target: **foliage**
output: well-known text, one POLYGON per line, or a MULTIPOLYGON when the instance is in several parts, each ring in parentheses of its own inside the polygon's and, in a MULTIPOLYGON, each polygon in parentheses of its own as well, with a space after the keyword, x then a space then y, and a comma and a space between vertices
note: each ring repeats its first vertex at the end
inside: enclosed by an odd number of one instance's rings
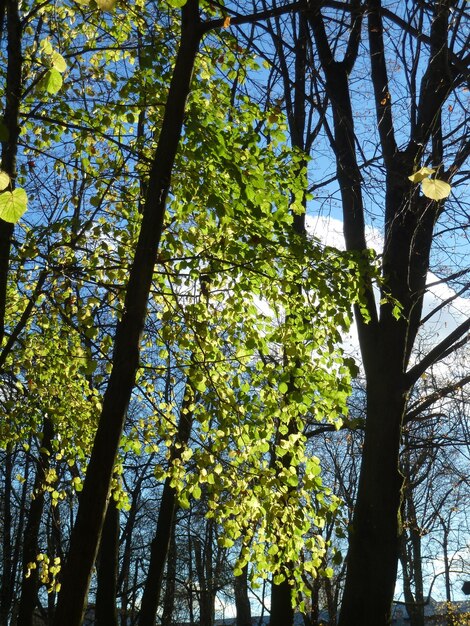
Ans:
MULTIPOLYGON (((318 162, 307 157, 315 132, 303 147, 293 137, 293 116, 300 120, 298 94, 282 94, 276 80, 291 67, 282 52, 282 37, 297 21, 298 15, 272 16, 277 45, 258 46, 258 54, 276 59, 271 74, 254 52, 255 20, 245 20, 252 32, 244 41, 237 12, 203 2, 202 18, 220 20, 221 31, 207 33, 200 48, 169 192, 164 229, 156 263, 142 343, 141 360, 113 478, 112 496, 130 526, 141 496, 151 501, 167 478, 184 512, 200 505, 211 524, 220 525, 219 547, 236 554, 235 575, 250 567, 251 581, 289 582, 300 608, 313 580, 331 577, 342 553, 331 546, 333 529, 347 524, 340 508, 347 495, 334 473, 322 474, 325 453, 308 439, 315 426, 329 432, 364 425, 364 418, 348 418, 352 381, 359 371, 340 346, 351 325, 353 308, 371 336, 380 324, 374 317, 372 284, 380 285, 381 324, 391 313, 390 329, 403 328, 419 308, 406 289, 397 290, 394 269, 382 276, 374 253, 351 246, 347 253, 325 246, 293 225, 315 198, 307 190, 318 162), (187 444, 177 442, 180 416, 192 416, 192 434, 187 444), (128 476, 132 465, 143 470, 148 487, 140 493, 128 476)), ((141 215, 178 47, 182 0, 121 3, 114 0, 43 2, 22 3, 22 86, 17 173, 0 171, 0 219, 15 225, 6 283, 5 335, 0 351, 0 446, 19 466, 15 488, 23 493, 23 508, 31 489, 30 462, 48 453, 51 462, 37 493, 47 494, 48 511, 41 524, 45 544, 47 514, 73 518, 92 447, 105 389, 113 363, 113 338, 123 313, 124 294, 141 226, 141 215), (50 451, 42 446, 44 418, 54 424, 50 451)), ((428 206, 409 230, 422 225, 428 209, 438 217, 450 190, 451 173, 422 150, 400 172, 397 190, 418 207, 418 183, 428 206)), ((309 123, 335 147, 327 106, 337 100, 323 95, 323 60, 309 75, 296 60, 306 76, 284 82, 297 90, 311 80, 309 123)), ((383 200, 382 163, 371 148, 369 130, 357 186, 341 183, 341 194, 364 187, 378 206, 383 200)), ((39 558, 24 573, 40 568, 40 580, 55 594, 60 563, 56 546, 38 546, 39 558)), ((343 19, 327 23, 340 52, 346 38, 343 19)), ((285 42, 290 55, 300 39, 289 34, 285 42)), ((2 41, 1 66, 8 66, 9 47, 2 41)), ((362 90, 358 117, 367 117, 362 90)), ((2 140, 8 145, 8 129, 1 123, 2 140)), ((352 171, 339 162, 338 173, 352 171)), ((389 92, 379 106, 389 107, 389 92)), ((428 258, 426 253, 401 257, 428 258)))

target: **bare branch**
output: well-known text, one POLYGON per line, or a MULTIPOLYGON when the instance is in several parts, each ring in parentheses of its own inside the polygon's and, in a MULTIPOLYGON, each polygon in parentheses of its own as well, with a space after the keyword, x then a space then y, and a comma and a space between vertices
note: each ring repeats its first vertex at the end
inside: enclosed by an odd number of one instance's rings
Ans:
POLYGON ((428 368, 441 360, 451 353, 457 348, 466 343, 467 339, 457 343, 462 336, 470 330, 470 318, 461 324, 451 333, 428 353, 419 363, 410 369, 406 375, 407 383, 411 387, 428 368))

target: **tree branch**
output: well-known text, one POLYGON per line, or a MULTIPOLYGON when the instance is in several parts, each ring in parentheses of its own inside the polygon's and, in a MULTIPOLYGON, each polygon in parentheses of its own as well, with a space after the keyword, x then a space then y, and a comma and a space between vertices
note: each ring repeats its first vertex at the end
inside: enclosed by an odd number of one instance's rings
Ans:
POLYGON ((390 94, 383 36, 383 26, 381 14, 381 4, 380 0, 370 0, 369 5, 368 28, 372 81, 374 89, 376 109, 377 122, 384 160, 388 163, 395 154, 397 149, 394 133, 392 114, 392 103, 390 94))
POLYGON ((406 413, 404 421, 405 424, 417 419, 421 413, 434 404, 438 400, 448 396, 455 391, 457 391, 470 382, 470 374, 455 383, 447 385, 447 386, 435 391, 424 400, 418 404, 416 404, 406 413))
POLYGON ((422 360, 408 371, 406 375, 407 384, 411 387, 428 368, 444 358, 458 347, 462 346, 462 343, 456 344, 463 335, 470 330, 470 318, 461 324, 451 333, 428 353, 422 360))

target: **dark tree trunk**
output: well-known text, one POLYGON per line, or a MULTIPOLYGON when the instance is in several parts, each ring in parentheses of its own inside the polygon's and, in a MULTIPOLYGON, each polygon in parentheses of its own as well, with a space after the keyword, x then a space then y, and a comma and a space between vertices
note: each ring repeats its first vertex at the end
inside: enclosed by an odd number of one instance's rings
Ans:
MULTIPOLYGON (((2 9, 2 16, 6 6, 7 30, 7 53, 8 57, 5 96, 6 101, 4 110, 3 121, 8 137, 2 144, 2 154, 1 169, 7 173, 13 181, 11 185, 13 189, 16 176, 16 164, 18 140, 20 131, 19 122, 19 116, 20 96, 22 92, 22 51, 21 47, 22 29, 19 13, 19 5, 18 0, 6 0, 2 9)), ((5 330, 6 296, 7 282, 10 260, 10 251, 13 232, 13 224, 0 220, 0 345, 2 344, 5 330)))
POLYGON ((242 569, 242 574, 234 578, 234 587, 236 611, 236 626, 252 626, 251 607, 248 592, 248 567, 246 566, 242 569))
POLYGON ((116 604, 118 567, 119 557, 119 543, 120 521, 119 510, 114 501, 111 500, 107 509, 100 545, 97 570, 97 584, 95 614, 96 622, 97 626, 118 626, 118 616, 116 604))
MULTIPOLYGON (((6 14, 7 46, 7 74, 5 90, 5 102, 3 122, 8 137, 2 144, 2 152, 1 169, 9 175, 12 181, 11 188, 13 188, 16 175, 16 162, 19 131, 19 109, 22 80, 22 52, 21 47, 22 29, 19 14, 18 0, 5 0, 0 7, 2 33, 6 14)), ((6 626, 13 601, 13 582, 11 528, 11 483, 12 461, 11 450, 7 450, 5 469, 5 484, 3 517, 2 576, 0 587, 0 626, 6 626)), ((0 219, 0 346, 3 342, 5 331, 6 299, 11 245, 14 228, 12 224, 0 219)))
POLYGON ((272 626, 286 626, 293 624, 294 614, 292 603, 291 593, 292 589, 287 580, 276 586, 275 592, 271 594, 271 611, 269 625, 272 626))
POLYGON ((399 513, 402 481, 398 468, 398 454, 400 422, 395 416, 403 415, 406 397, 398 382, 392 386, 385 364, 377 374, 380 378, 368 391, 368 425, 364 442, 362 468, 358 491, 363 495, 358 498, 353 519, 348 558, 348 567, 340 625, 346 619, 346 624, 386 625, 390 620, 391 601, 394 593, 401 528, 399 513), (344 619, 344 607, 348 608, 344 619))
MULTIPOLYGON (((144 590, 139 618, 139 626, 154 626, 162 585, 165 566, 174 525, 174 520, 177 502, 177 496, 175 488, 171 486, 171 479, 167 478, 164 484, 157 523, 156 533, 151 545, 150 565, 144 590)), ((190 409, 194 398, 194 394, 188 382, 181 410, 175 444, 172 449, 170 462, 181 457, 181 453, 188 441, 191 433, 193 413, 190 409)))
MULTIPOLYGON (((413 486, 408 483, 405 492, 403 505, 404 515, 404 530, 401 543, 401 548, 400 559, 402 567, 403 577, 403 588, 405 601, 408 614, 410 618, 410 626, 424 626, 424 594, 422 564, 421 549, 421 536, 417 521, 416 512, 413 499, 413 486)), ((410 464, 405 461, 404 471, 404 475, 410 476, 412 471, 410 464)))
POLYGON ((172 529, 168 553, 166 574, 165 595, 164 593, 162 618, 161 622, 162 626, 172 626, 172 618, 174 609, 175 601, 176 575, 176 568, 177 552, 176 537, 175 532, 176 524, 174 521, 172 529))
POLYGON ((80 626, 83 619, 93 565, 95 561, 108 501, 114 465, 140 358, 140 343, 146 317, 147 305, 159 245, 163 228, 167 197, 175 158, 182 130, 186 101, 190 88, 194 65, 202 33, 200 21, 198 0, 189 0, 182 9, 182 34, 165 110, 157 148, 153 160, 141 228, 127 287, 122 318, 116 329, 112 369, 103 401, 103 406, 71 538, 69 553, 63 572, 62 585, 54 621, 54 626, 80 626))
POLYGON ((442 542, 444 564, 445 586, 446 596, 446 600, 449 604, 452 600, 451 592, 450 571, 450 563, 448 553, 448 548, 449 528, 445 522, 441 518, 441 522, 443 529, 443 544, 442 542))
POLYGON ((43 423, 42 441, 40 443, 41 450, 38 459, 31 503, 26 526, 23 547, 23 576, 17 626, 33 626, 33 614, 37 604, 37 596, 39 584, 38 569, 32 569, 27 579, 25 576, 29 563, 35 563, 38 552, 38 542, 40 526, 44 508, 45 495, 44 491, 45 477, 49 468, 52 449, 51 444, 54 433, 53 425, 49 418, 45 417, 43 423))
POLYGON ((13 462, 13 455, 10 448, 5 453, 4 480, 3 501, 2 522, 2 574, 0 588, 0 626, 8 626, 9 616, 13 600, 12 558, 11 539, 11 534, 12 516, 11 509, 13 462))

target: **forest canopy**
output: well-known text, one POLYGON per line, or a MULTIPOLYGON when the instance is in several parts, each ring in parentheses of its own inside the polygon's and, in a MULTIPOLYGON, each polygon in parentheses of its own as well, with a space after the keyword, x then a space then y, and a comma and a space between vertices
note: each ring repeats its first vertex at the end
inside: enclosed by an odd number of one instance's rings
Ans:
POLYGON ((237 626, 247 626, 258 613, 268 615, 270 626, 289 626, 300 611, 306 624, 386 626, 394 614, 393 596, 400 596, 412 626, 423 626, 431 606, 455 624, 465 608, 453 602, 470 571, 467 518, 469 437, 467 411, 469 307, 468 299, 469 7, 465 0, 386 2, 375 0, 226 3, 207 0, 82 0, 70 1, 6 0, 0 4, 1 99, 0 246, 0 457, 1 544, 0 626, 43 624, 79 626, 91 615, 97 625, 213 624, 218 610, 235 614, 237 626), (334 226, 341 223, 344 243, 331 245, 334 226), (430 596, 436 591, 447 604, 439 609, 430 596))

